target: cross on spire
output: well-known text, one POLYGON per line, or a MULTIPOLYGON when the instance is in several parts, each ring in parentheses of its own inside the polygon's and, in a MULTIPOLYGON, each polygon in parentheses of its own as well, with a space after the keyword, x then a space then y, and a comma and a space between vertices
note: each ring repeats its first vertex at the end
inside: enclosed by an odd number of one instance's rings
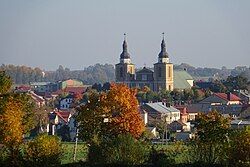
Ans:
POLYGON ((126 33, 124 33, 124 42, 126 39, 126 33))
POLYGON ((163 31, 162 35, 163 41, 165 37, 165 33, 163 31))

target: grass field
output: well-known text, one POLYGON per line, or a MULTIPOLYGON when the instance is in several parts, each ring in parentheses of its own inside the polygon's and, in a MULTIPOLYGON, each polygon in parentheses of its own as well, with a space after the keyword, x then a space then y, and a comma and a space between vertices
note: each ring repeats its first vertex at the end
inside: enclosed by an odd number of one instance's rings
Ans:
MULTIPOLYGON (((73 163, 74 147, 75 143, 71 142, 65 142, 61 144, 63 145, 62 146, 64 151, 62 159, 62 164, 66 164, 73 163)), ((76 161, 74 162, 85 161, 86 161, 87 156, 87 152, 88 150, 86 144, 87 143, 78 143, 76 155, 76 161)))

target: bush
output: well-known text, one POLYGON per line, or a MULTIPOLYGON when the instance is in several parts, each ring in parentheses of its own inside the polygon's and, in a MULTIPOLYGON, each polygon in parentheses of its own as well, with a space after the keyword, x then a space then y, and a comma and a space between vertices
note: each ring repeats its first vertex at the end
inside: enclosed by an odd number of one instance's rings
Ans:
POLYGON ((142 164, 147 161, 149 150, 146 144, 133 138, 131 135, 127 134, 125 135, 118 135, 117 137, 110 139, 103 139, 99 142, 95 142, 90 145, 89 150, 88 159, 90 163, 95 164, 100 164, 121 165, 138 165, 142 164))
POLYGON ((33 140, 27 143, 25 150, 25 158, 26 166, 58 166, 61 164, 61 160, 62 150, 59 138, 56 136, 49 136, 46 134, 42 134, 38 136, 33 140))

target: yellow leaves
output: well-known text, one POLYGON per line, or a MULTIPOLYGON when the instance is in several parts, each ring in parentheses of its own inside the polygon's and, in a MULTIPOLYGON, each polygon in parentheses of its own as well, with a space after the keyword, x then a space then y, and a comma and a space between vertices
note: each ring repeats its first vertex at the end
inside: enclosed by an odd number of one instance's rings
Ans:
POLYGON ((15 100, 13 97, 9 97, 8 99, 2 108, 2 110, 0 120, 1 128, 0 126, 1 138, 3 140, 3 144, 7 145, 8 146, 18 146, 22 141, 24 129, 23 128, 22 121, 24 114, 21 109, 22 109, 22 104, 19 102, 15 101, 15 100))

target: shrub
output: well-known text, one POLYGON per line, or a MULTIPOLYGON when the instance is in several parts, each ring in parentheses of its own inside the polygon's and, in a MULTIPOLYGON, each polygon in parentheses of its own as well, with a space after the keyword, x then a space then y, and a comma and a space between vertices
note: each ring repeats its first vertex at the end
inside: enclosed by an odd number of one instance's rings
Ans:
POLYGON ((125 135, 118 135, 117 137, 110 139, 102 139, 101 142, 96 142, 91 144, 89 148, 89 150, 88 159, 90 163, 99 164, 121 165, 138 165, 142 164, 147 161, 149 150, 146 144, 133 138, 131 135, 127 134, 125 135))
POLYGON ((61 164, 61 160, 62 150, 59 138, 56 136, 49 136, 46 134, 42 134, 38 136, 33 140, 26 144, 25 155, 26 166, 58 166, 61 164))

